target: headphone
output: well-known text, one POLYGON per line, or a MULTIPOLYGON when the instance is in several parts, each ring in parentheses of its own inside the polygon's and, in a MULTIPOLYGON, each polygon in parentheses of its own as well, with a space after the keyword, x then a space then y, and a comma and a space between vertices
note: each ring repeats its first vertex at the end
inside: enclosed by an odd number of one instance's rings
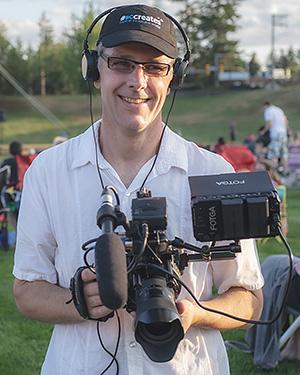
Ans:
MULTIPOLYGON (((88 41, 89 36, 95 26, 103 17, 117 9, 123 7, 121 6, 111 8, 103 12, 97 16, 88 29, 86 37, 83 42, 82 63, 81 61, 82 74, 84 79, 93 82, 97 81, 99 79, 98 62, 98 54, 96 50, 89 50, 88 41)), ((173 90, 177 90, 182 86, 187 70, 189 63, 191 52, 189 45, 189 40, 187 35, 177 20, 166 12, 163 12, 165 16, 169 18, 176 26, 180 32, 183 38, 185 44, 186 50, 185 54, 183 58, 177 57, 173 66, 173 76, 169 86, 173 90)))

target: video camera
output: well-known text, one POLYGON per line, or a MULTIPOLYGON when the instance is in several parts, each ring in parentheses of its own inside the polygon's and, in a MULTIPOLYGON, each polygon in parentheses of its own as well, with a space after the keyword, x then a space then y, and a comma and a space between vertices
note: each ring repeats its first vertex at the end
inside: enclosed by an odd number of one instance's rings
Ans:
POLYGON ((144 189, 137 193, 137 198, 132 200, 132 219, 129 223, 117 204, 112 204, 114 193, 118 201, 114 188, 106 187, 103 192, 103 203, 98 212, 97 221, 100 228, 114 240, 105 241, 95 248, 95 266, 100 295, 105 306, 114 309, 125 307, 129 313, 136 310, 135 337, 151 360, 158 362, 166 362, 172 358, 184 333, 176 306, 176 301, 181 289, 180 276, 190 261, 200 261, 221 260, 233 258, 241 251, 239 239, 277 236, 280 223, 280 200, 267 172, 254 172, 252 173, 235 173, 189 177, 194 237, 200 241, 211 242, 200 247, 189 244, 178 238, 171 240, 166 237, 167 221, 167 201, 165 197, 152 197, 151 192, 144 189), (126 235, 116 257, 108 261, 112 254, 116 253, 115 230, 119 225, 124 227, 126 235), (124 255, 126 267, 126 279, 118 280, 119 275, 125 270, 112 267, 124 255), (108 276, 103 277, 103 272, 109 268, 109 282, 116 277, 115 286, 108 285, 108 276), (114 296, 121 292, 119 287, 125 290, 115 304, 114 296), (215 244, 221 240, 233 240, 226 245, 215 244), (186 250, 192 250, 193 254, 188 254, 186 250), (102 257, 103 247, 107 250, 102 257))

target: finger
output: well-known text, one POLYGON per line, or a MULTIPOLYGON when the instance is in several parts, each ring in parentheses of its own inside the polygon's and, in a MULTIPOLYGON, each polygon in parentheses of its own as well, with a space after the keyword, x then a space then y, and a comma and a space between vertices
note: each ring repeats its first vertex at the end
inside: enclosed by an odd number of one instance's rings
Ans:
POLYGON ((85 296, 88 297, 92 296, 99 295, 99 292, 98 283, 94 281, 90 282, 85 282, 83 286, 85 296))
POLYGON ((100 295, 96 296, 89 297, 86 299, 86 303, 88 307, 89 308, 98 307, 96 306, 101 306, 103 305, 101 300, 99 296, 100 295))
POLYGON ((178 313, 181 315, 185 312, 185 306, 183 302, 184 301, 179 300, 177 302, 176 300, 176 305, 178 313))
POLYGON ((94 319, 98 319, 104 317, 113 311, 113 310, 110 309, 104 306, 96 306, 98 307, 94 307, 90 309, 89 310, 89 316, 94 319))
POLYGON ((95 274, 88 268, 86 268, 82 271, 81 276, 82 280, 85 282, 89 282, 95 280, 96 280, 96 274, 95 274))

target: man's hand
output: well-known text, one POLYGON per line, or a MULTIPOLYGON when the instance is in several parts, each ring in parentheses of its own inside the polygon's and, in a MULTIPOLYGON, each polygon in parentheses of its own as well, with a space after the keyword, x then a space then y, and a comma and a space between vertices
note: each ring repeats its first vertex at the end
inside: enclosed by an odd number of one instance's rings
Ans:
POLYGON ((182 300, 178 300, 176 303, 177 309, 180 316, 182 325, 184 330, 185 334, 189 328, 194 324, 195 312, 196 307, 195 304, 188 300, 184 299, 182 300))
POLYGON ((96 275, 89 269, 87 268, 82 271, 81 276, 83 283, 83 287, 84 295, 88 311, 90 318, 97 319, 101 318, 106 316, 112 312, 112 310, 104 306, 99 295, 98 284, 96 280, 96 275))

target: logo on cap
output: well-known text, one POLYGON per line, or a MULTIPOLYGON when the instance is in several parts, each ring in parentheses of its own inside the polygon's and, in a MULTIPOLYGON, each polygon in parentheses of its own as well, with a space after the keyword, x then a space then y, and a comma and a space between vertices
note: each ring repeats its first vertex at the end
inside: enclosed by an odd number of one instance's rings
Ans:
POLYGON ((151 25, 156 27, 160 29, 163 21, 163 19, 145 15, 139 14, 131 14, 129 15, 121 15, 119 23, 122 24, 132 22, 142 23, 151 25))

